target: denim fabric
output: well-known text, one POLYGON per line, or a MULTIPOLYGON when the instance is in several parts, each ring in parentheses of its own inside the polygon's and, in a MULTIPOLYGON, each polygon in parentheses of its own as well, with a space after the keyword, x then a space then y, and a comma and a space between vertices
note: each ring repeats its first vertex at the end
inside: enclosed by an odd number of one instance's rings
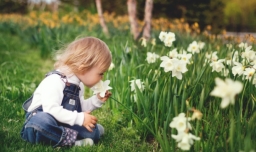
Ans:
POLYGON ((64 96, 62 102, 63 109, 64 108, 72 111, 76 110, 77 112, 81 112, 81 106, 80 102, 79 93, 80 89, 79 86, 69 83, 70 84, 66 85, 63 91, 64 96))
POLYGON ((58 126, 57 122, 50 114, 40 111, 36 111, 38 112, 30 112, 26 114, 26 120, 21 132, 21 135, 23 139, 29 142, 34 143, 42 143, 46 144, 55 145, 57 146, 63 140, 61 139, 65 137, 65 130, 63 126, 58 126))
MULTIPOLYGON (((93 132, 89 132, 85 127, 76 125, 72 126, 59 122, 52 116, 48 113, 44 112, 41 105, 40 107, 31 112, 26 112, 26 118, 25 122, 21 131, 21 137, 25 140, 31 143, 42 143, 49 144, 55 147, 62 145, 62 141, 67 137, 67 133, 65 128, 69 128, 74 130, 78 132, 77 139, 78 140, 86 138, 90 138, 96 142, 100 139, 100 134, 97 125, 95 125, 95 128, 92 128, 93 132)), ((65 81, 66 85, 63 91, 64 96, 61 104, 64 108, 68 110, 81 112, 81 107, 79 95, 80 88, 76 85, 65 81)), ((26 101, 23 105, 24 110, 26 111, 32 101, 33 96, 26 101)), ((60 73, 56 71, 52 71, 45 76, 52 74, 59 74, 63 80, 66 77, 60 73)))

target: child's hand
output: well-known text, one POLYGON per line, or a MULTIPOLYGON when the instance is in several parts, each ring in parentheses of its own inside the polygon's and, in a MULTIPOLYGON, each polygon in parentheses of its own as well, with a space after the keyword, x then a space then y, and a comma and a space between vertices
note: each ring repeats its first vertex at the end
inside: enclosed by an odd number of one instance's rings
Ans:
POLYGON ((106 91, 105 96, 103 97, 100 96, 98 92, 97 97, 97 98, 102 101, 104 102, 113 94, 109 91, 106 91))
POLYGON ((84 120, 83 125, 88 131, 92 132, 92 129, 90 128, 94 128, 96 123, 97 123, 97 118, 94 116, 89 113, 91 112, 84 112, 84 120))

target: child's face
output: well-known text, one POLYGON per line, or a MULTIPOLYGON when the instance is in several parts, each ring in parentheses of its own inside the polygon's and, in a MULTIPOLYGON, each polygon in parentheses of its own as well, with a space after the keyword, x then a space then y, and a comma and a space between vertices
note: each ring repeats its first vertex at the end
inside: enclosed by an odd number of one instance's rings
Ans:
POLYGON ((76 75, 84 85, 90 88, 92 87, 96 84, 101 80, 102 80, 103 76, 105 71, 103 71, 98 67, 94 67, 92 68, 88 71, 84 73, 82 73, 76 74, 76 75))

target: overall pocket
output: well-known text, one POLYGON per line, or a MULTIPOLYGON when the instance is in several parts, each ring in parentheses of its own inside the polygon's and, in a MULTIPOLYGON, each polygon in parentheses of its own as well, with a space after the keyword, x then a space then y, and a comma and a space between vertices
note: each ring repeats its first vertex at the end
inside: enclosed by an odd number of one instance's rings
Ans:
POLYGON ((62 105, 64 109, 65 107, 65 109, 73 111, 76 110, 78 111, 78 108, 81 107, 80 104, 80 100, 78 96, 68 93, 64 93, 64 97, 62 101, 62 105))

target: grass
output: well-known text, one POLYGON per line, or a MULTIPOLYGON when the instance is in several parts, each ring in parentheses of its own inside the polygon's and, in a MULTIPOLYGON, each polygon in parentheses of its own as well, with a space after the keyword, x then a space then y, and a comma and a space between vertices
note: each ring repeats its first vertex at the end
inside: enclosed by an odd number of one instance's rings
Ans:
MULTIPOLYGON (((177 146, 177 142, 171 137, 178 132, 168 126, 175 116, 181 113, 186 113, 187 118, 192 115, 191 108, 195 108, 203 112, 203 119, 199 121, 191 121, 192 128, 189 132, 201 138, 200 142, 195 140, 189 151, 250 151, 256 149, 254 143, 256 139, 255 124, 256 119, 255 106, 255 95, 256 88, 251 81, 244 79, 240 76, 233 76, 232 71, 232 66, 226 63, 226 59, 233 58, 232 51, 223 44, 210 42, 200 36, 186 35, 176 32, 177 38, 172 47, 167 47, 158 39, 159 31, 153 31, 152 35, 157 39, 155 47, 149 43, 144 47, 139 43, 132 40, 128 30, 120 31, 114 28, 110 28, 111 37, 104 37, 97 24, 91 31, 85 26, 63 24, 59 27, 50 28, 45 25, 31 26, 24 28, 17 24, 5 22, 0 24, 0 57, 0 92, 0 99, 1 103, 0 116, 2 121, 1 128, 1 151, 96 151, 181 151, 177 146), (32 145, 21 140, 19 136, 20 129, 24 120, 24 113, 21 107, 22 103, 31 95, 36 87, 44 77, 44 74, 53 69, 54 62, 51 58, 51 52, 59 48, 61 43, 69 42, 79 35, 88 35, 98 37, 108 44, 113 56, 114 69, 106 73, 104 79, 111 79, 112 97, 102 109, 93 112, 99 119, 101 124, 106 128, 106 134, 98 144, 92 147, 76 147, 55 149, 44 145, 32 145), (163 56, 175 48, 179 50, 186 49, 193 40, 207 42, 199 54, 193 54, 191 64, 187 65, 188 71, 182 74, 181 80, 171 76, 172 72, 164 72, 163 68, 159 66, 162 61, 158 59, 153 65, 146 62, 146 52, 154 52, 163 56), (235 96, 235 104, 224 109, 220 108, 221 99, 210 95, 210 93, 216 85, 214 80, 217 76, 222 79, 229 78, 243 83, 243 91, 235 96), (224 75, 223 71, 217 72, 212 70, 211 62, 205 63, 206 54, 217 51, 219 59, 225 59, 224 67, 229 70, 229 75, 224 75), (139 79, 143 82, 144 90, 140 90, 139 86, 135 86, 135 91, 131 91, 129 81, 139 79)), ((234 41, 233 48, 241 54, 244 50, 238 47, 234 41)), ((92 93, 88 88, 84 94, 89 97, 92 93)), ((255 43, 251 47, 255 49, 255 43)))
POLYGON ((154 147, 153 143, 148 143, 143 139, 141 139, 140 134, 130 127, 126 126, 124 122, 121 121, 123 116, 113 112, 113 110, 109 109, 107 105, 92 113, 99 118, 99 122, 105 127, 106 133, 97 145, 90 147, 78 147, 55 149, 46 145, 33 145, 23 141, 20 137, 20 132, 24 119, 24 113, 21 106, 24 101, 32 94, 34 89, 40 82, 48 71, 52 70, 54 61, 50 59, 42 59, 40 55, 40 50, 32 47, 27 43, 26 43, 19 37, 15 35, 3 34, 0 41, 0 68, 1 75, 0 76, 0 98, 1 102, 0 119, 2 122, 0 126, 0 145, 1 143, 0 151, 15 151, 19 152, 26 151, 76 151, 107 151, 153 151, 154 147))

